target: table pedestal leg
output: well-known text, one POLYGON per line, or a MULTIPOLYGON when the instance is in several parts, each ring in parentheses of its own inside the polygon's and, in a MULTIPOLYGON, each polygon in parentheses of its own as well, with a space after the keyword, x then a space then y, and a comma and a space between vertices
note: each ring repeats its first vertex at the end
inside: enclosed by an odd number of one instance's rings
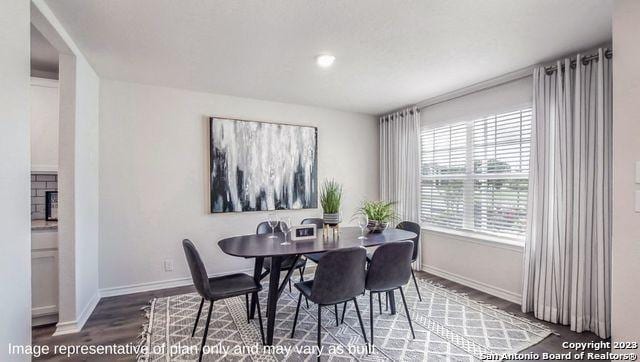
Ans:
MULTIPOLYGON (((260 283, 261 273, 262 275, 263 264, 264 258, 262 257, 256 257, 255 259, 254 270, 254 280, 258 283, 260 283)), ((253 294, 252 293, 251 301, 250 314, 250 318, 253 319, 255 315, 256 306, 258 302, 257 295, 257 293, 253 294)))
POLYGON ((279 294, 279 282, 281 267, 282 257, 274 256, 271 260, 270 278, 269 283, 267 310, 267 332, 266 345, 273 345, 273 338, 277 305, 279 294))
POLYGON ((389 302, 389 306, 390 314, 395 315, 396 313, 396 306, 395 302, 394 291, 391 291, 387 292, 389 302))

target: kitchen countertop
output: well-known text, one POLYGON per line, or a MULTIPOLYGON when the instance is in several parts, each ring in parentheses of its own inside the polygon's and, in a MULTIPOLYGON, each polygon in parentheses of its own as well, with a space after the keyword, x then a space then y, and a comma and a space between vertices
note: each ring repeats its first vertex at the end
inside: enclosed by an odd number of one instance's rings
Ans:
POLYGON ((31 230, 51 230, 53 231, 57 230, 58 226, 58 222, 56 221, 36 220, 32 220, 31 225, 31 230))

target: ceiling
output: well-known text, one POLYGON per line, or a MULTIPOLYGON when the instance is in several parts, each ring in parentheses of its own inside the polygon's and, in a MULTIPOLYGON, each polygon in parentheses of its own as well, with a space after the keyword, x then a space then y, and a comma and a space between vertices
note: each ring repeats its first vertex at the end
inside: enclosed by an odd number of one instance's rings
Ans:
POLYGON ((387 0, 247 0, 243 1, 161 0, 46 0, 48 4, 101 76, 106 78, 269 100, 318 106, 371 114, 379 114, 544 61, 609 41, 611 37, 611 0, 439 0, 393 1, 387 0), (315 57, 325 51, 338 57, 330 69, 320 69, 315 64, 315 57))
POLYGON ((30 28, 31 70, 35 71, 58 74, 58 67, 59 57, 58 52, 32 24, 30 28))

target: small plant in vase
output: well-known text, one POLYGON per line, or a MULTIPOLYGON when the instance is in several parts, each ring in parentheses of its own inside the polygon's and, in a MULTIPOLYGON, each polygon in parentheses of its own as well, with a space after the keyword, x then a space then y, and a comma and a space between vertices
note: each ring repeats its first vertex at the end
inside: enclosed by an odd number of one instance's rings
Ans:
POLYGON ((364 201, 358 212, 367 216, 369 221, 367 226, 370 232, 375 233, 379 233, 386 229, 389 223, 395 221, 397 218, 392 202, 376 201, 364 201))
POLYGON ((341 221, 341 216, 340 211, 342 194, 343 190, 340 184, 333 180, 326 180, 323 184, 320 196, 320 202, 323 209, 323 219, 326 224, 334 226, 339 224, 341 221))

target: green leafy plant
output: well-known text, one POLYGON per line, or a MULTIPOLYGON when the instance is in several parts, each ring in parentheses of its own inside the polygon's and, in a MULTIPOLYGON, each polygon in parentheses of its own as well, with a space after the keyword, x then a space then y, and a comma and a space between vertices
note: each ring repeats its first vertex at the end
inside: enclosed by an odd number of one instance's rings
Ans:
POLYGON ((397 216, 393 206, 395 204, 392 202, 376 201, 364 201, 358 212, 362 214, 365 214, 370 221, 377 221, 381 223, 388 223, 393 221, 397 219, 397 216))
POLYGON ((342 186, 334 180, 325 180, 322 187, 320 198, 320 202, 323 209, 324 213, 329 214, 335 214, 340 212, 341 200, 343 191, 342 186))

